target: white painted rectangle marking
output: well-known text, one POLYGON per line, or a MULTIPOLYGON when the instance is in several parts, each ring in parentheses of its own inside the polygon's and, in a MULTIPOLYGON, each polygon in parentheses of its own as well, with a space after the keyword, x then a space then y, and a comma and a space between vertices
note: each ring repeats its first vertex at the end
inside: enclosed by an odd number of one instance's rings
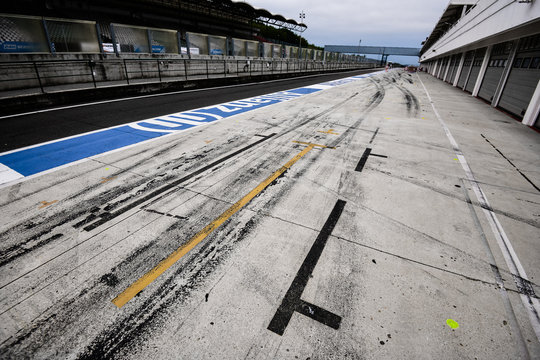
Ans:
POLYGON ((24 177, 23 175, 1 163, 0 164, 0 183, 5 183, 19 179, 24 177))

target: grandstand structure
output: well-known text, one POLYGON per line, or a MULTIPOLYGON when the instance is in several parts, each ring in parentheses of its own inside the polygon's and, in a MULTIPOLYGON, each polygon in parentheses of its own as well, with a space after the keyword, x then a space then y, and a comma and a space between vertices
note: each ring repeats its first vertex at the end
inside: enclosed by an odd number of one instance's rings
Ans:
POLYGON ((68 0, 21 0, 3 4, 0 14, 0 97, 19 95, 24 89, 33 89, 42 93, 69 89, 61 86, 77 84, 93 87, 118 85, 120 81, 128 85, 138 81, 166 82, 188 80, 233 77, 271 76, 285 74, 289 76, 300 73, 333 71, 376 66, 374 62, 361 56, 324 51, 316 48, 298 47, 275 40, 270 41, 259 36, 261 27, 266 26, 302 33, 308 26, 264 9, 256 9, 247 3, 227 0, 68 0))
POLYGON ((483 100, 521 120, 524 124, 540 128, 539 114, 540 110, 540 2, 529 0, 501 0, 497 1, 485 0, 451 0, 431 33, 422 44, 420 55, 421 66, 432 75, 483 100))
MULTIPOLYGON (((5 4, 0 19, 0 53, 96 53, 100 52, 149 53, 181 53, 182 45, 186 48, 186 53, 191 55, 187 33, 204 34, 216 39, 229 39, 212 53, 210 49, 203 49, 212 45, 200 43, 194 55, 236 55, 232 39, 261 41, 259 34, 260 25, 267 25, 302 33, 308 26, 278 14, 273 14, 265 9, 255 9, 249 3, 226 0, 174 0, 100 1, 77 0, 69 1, 48 1, 22 0, 5 4), (173 38, 178 33, 178 39, 173 38)), ((261 56, 257 48, 254 56, 261 56)), ((285 57, 292 54, 279 54, 285 57)), ((219 44, 223 40, 216 40, 219 44)))
POLYGON ((234 2, 230 0, 123 0, 104 1, 72 0, 68 1, 52 0, 47 1, 33 0, 21 0, 2 4, 2 13, 48 17, 85 20, 108 23, 114 22, 140 26, 172 29, 235 37, 249 38, 257 34, 257 28, 252 25, 256 23, 263 23, 286 28, 295 31, 303 31, 307 26, 278 14, 274 14, 264 9, 256 9, 246 2, 234 2))

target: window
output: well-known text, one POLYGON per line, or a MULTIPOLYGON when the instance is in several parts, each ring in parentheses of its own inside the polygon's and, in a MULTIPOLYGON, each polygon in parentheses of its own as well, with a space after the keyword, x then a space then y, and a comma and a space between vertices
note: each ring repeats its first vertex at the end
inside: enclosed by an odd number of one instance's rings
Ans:
POLYGON ((521 65, 523 59, 521 58, 517 58, 514 63, 514 67, 517 68, 519 68, 521 65))
POLYGON ((53 46, 56 52, 77 52, 98 53, 100 52, 95 25, 95 23, 90 22, 74 21, 52 20, 46 20, 48 30, 52 46, 53 46))
POLYGON ((146 28, 136 27, 132 27, 127 25, 113 24, 116 40, 120 47, 120 52, 133 53, 150 53, 148 38, 148 34, 146 28))
POLYGON ((528 68, 531 62, 531 58, 527 57, 528 58, 524 58, 522 64, 521 63, 521 68, 528 68))
POLYGON ((533 58, 533 59, 531 63, 530 68, 534 69, 538 68, 538 67, 540 63, 540 57, 537 57, 533 58))
POLYGON ((38 18, 8 16, 0 15, 0 53, 34 53, 49 52, 49 47, 44 30, 42 20, 38 18))

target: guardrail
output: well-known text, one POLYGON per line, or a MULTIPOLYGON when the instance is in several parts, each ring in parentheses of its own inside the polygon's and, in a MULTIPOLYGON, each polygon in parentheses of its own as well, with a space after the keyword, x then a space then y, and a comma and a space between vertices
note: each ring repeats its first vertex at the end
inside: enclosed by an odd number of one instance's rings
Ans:
POLYGON ((226 59, 220 60, 212 59, 127 59, 85 60, 58 60, 7 62, 0 62, 0 97, 5 97, 81 89, 156 82, 165 82, 234 77, 247 77, 274 74, 319 72, 373 67, 375 64, 356 62, 328 62, 312 60, 288 59, 260 59, 250 60, 226 59))

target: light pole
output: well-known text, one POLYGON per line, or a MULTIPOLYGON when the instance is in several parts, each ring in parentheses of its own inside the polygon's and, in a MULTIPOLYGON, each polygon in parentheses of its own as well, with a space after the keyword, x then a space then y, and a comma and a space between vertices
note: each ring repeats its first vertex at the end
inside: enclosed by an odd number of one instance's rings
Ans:
POLYGON ((360 59, 360 49, 361 41, 363 40, 359 39, 358 48, 358 56, 360 59))
MULTIPOLYGON (((303 23, 305 18, 305 14, 303 10, 299 13, 300 23, 303 23)), ((301 58, 301 41, 302 37, 303 36, 299 35, 299 51, 298 58, 301 58)))

